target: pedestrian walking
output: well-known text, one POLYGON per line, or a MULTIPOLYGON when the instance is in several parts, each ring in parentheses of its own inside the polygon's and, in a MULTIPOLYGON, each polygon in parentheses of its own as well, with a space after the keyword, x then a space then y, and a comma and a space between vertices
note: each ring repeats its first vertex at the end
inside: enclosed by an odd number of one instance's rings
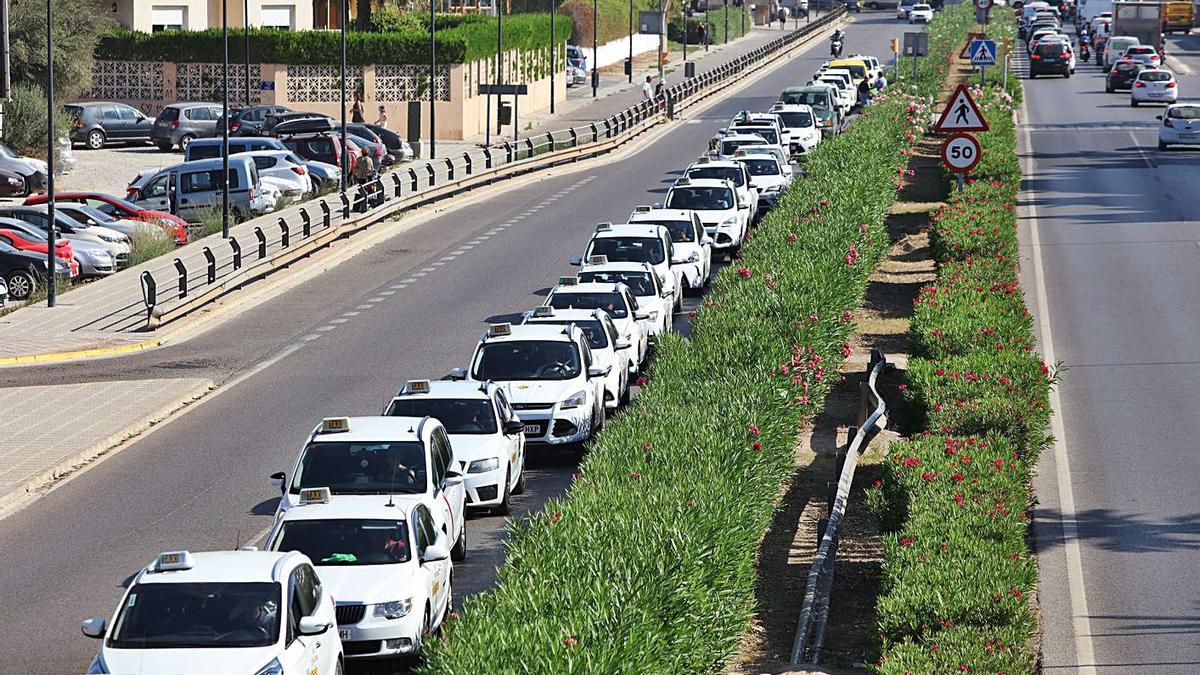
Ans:
POLYGON ((786 24, 790 13, 788 8, 781 6, 778 12, 778 18, 780 22, 781 30, 786 30, 786 24))
POLYGON ((644 101, 651 100, 654 94, 654 89, 651 76, 647 75, 642 88, 642 97, 644 101))
POLYGON ((354 99, 351 110, 351 121, 354 123, 365 123, 365 119, 363 115, 363 104, 360 95, 356 93, 354 99))
POLYGON ((665 91, 665 84, 663 79, 659 79, 655 86, 654 96, 660 111, 664 110, 666 106, 665 91))
POLYGON ((378 116, 376 120, 375 125, 385 128, 388 128, 388 118, 385 107, 384 105, 380 105, 378 109, 378 116))

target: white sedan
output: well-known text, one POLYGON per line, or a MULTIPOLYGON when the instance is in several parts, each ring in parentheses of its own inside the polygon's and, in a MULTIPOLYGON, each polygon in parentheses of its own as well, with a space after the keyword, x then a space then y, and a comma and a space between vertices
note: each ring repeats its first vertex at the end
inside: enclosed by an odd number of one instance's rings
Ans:
POLYGON ((1171 145, 1200 145, 1200 104, 1194 103, 1170 104, 1161 116, 1157 116, 1162 122, 1158 129, 1158 146, 1159 150, 1165 150, 1171 145))
POLYGON ((1173 74, 1167 70, 1159 69, 1147 69, 1139 72, 1130 89, 1130 105, 1135 107, 1140 103, 1174 103, 1178 98, 1179 87, 1173 74))
POLYGON ((909 23, 929 23, 933 18, 933 11, 931 6, 927 4, 921 3, 913 5, 908 14, 908 19, 909 23))

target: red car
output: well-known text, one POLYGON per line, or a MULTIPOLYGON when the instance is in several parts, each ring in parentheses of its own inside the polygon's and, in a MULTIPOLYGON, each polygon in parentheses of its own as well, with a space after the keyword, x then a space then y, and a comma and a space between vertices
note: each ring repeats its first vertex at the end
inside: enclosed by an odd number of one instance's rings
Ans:
MULTIPOLYGON (((138 220, 158 225, 180 245, 186 244, 188 240, 186 221, 168 212, 146 209, 121 198, 101 193, 87 192, 56 192, 56 201, 66 201, 86 204, 107 214, 123 219, 138 220)), ((29 196, 23 204, 28 205, 44 204, 48 201, 45 194, 29 196)))
MULTIPOLYGON (((8 226, 4 223, 0 223, 0 241, 20 250, 45 255, 47 251, 48 243, 47 239, 24 229, 18 229, 8 226)), ((72 279, 78 277, 80 269, 79 264, 74 258, 73 250, 67 240, 57 240, 55 246, 56 258, 69 262, 72 279)))

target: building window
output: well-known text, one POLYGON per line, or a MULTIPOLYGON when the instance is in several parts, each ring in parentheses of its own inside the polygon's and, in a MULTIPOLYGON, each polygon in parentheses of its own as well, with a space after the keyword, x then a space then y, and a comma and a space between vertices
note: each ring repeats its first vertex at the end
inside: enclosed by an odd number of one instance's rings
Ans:
POLYGON ((341 26, 341 16, 342 4, 341 0, 313 0, 313 16, 314 28, 319 29, 339 29, 341 26))
POLYGON ((261 25, 266 28, 273 28, 285 30, 290 30, 294 29, 294 7, 286 5, 263 5, 261 11, 261 25))
POLYGON ((156 6, 152 8, 152 32, 158 32, 166 30, 183 30, 187 24, 187 8, 183 6, 156 6))

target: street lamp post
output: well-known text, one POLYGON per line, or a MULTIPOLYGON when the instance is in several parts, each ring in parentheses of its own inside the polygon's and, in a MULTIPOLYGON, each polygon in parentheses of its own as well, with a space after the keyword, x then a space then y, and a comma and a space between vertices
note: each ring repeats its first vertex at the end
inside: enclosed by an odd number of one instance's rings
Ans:
POLYGON ((435 36, 436 28, 435 1, 430 0, 430 76, 430 84, 429 89, 430 95, 429 110, 430 124, 429 143, 430 151, 429 156, 432 160, 436 155, 436 110, 435 106, 436 96, 436 40, 435 36))
POLYGON ((722 43, 724 44, 728 42, 729 21, 728 12, 728 0, 723 0, 724 28, 723 39, 722 43))
POLYGON ((229 237, 229 95, 229 80, 228 76, 229 58, 228 31, 228 0, 222 0, 223 57, 222 68, 223 95, 222 102, 222 118, 225 122, 222 126, 222 235, 225 239, 229 237))
POLYGON ((347 87, 346 83, 347 67, 347 23, 349 19, 349 0, 342 0, 340 27, 341 31, 340 84, 340 126, 341 146, 340 150, 342 170, 341 174, 340 187, 341 192, 345 192, 347 188, 347 175, 352 169, 351 165, 353 160, 347 151, 347 87))
POLYGON ((556 65, 557 47, 555 36, 556 0, 551 0, 550 23, 550 41, 551 45, 550 68, 551 75, 550 80, 550 113, 555 114, 555 100, 556 78, 558 73, 556 65))
POLYGON ((740 34, 744 36, 746 31, 745 20, 746 22, 746 7, 745 0, 742 0, 742 3, 740 7, 741 21, 741 30, 740 34))
MULTIPOLYGON (((497 25, 497 41, 496 46, 497 52, 496 71, 495 84, 503 84, 503 67, 502 24, 503 4, 504 0, 494 0, 496 3, 497 25)), ((502 133, 502 128, 499 113, 502 102, 501 94, 496 93, 497 119, 497 127, 496 132, 498 136, 502 133)))
MULTIPOLYGON (((683 18, 683 60, 685 64, 687 63, 688 31, 689 29, 689 23, 690 7, 685 5, 682 10, 683 18)), ((685 66, 685 75, 686 73, 686 65, 685 66)))
POLYGON ((47 0, 46 5, 47 33, 47 155, 47 193, 48 197, 47 256, 47 307, 54 307, 56 303, 56 278, 57 266, 56 251, 55 166, 55 131, 53 33, 53 19, 52 0, 47 0))
POLYGON ((634 10, 633 5, 633 0, 630 0, 629 5, 628 37, 629 43, 628 48, 629 46, 628 56, 629 60, 628 75, 628 82, 633 83, 633 29, 634 21, 633 14, 634 10))
POLYGON ((250 106, 251 102, 250 93, 251 89, 250 70, 250 26, 248 14, 249 0, 243 0, 244 41, 244 98, 243 102, 246 107, 250 106))
POLYGON ((592 80, 593 98, 597 98, 598 82, 598 29, 597 25, 598 17, 598 0, 593 0, 593 59, 591 76, 592 80))

